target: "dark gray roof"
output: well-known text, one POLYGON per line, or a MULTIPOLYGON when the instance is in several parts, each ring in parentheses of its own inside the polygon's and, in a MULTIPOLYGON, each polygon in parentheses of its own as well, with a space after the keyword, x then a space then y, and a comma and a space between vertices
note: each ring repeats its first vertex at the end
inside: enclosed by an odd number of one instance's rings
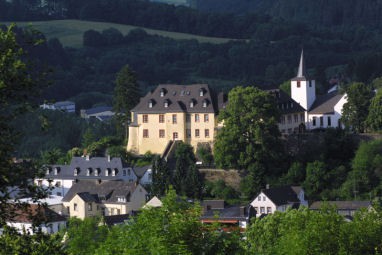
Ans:
POLYGON ((275 97, 277 106, 281 113, 281 114, 300 113, 305 112, 304 108, 287 94, 283 90, 277 89, 274 89, 270 90, 266 90, 275 97))
POLYGON ((208 220, 206 219, 212 220, 216 220, 216 216, 217 214, 219 220, 247 220, 250 215, 251 214, 250 209, 255 210, 250 206, 246 207, 240 206, 230 206, 221 209, 217 209, 205 210, 202 216, 201 217, 202 220, 208 220))
POLYGON ((180 85, 166 84, 160 85, 154 90, 146 94, 140 101, 131 111, 138 113, 155 113, 178 112, 187 112, 191 113, 195 112, 206 113, 217 113, 216 104, 217 99, 209 88, 207 84, 180 85), (200 96, 200 90, 203 90, 203 96, 200 96), (207 103, 206 107, 203 107, 203 102, 207 103), (165 102, 168 102, 168 107, 165 107, 165 102), (193 101, 193 107, 190 106, 191 101, 193 101), (149 103, 152 103, 151 108, 149 107, 149 103), (160 96, 162 92, 164 96, 160 96))
POLYGON ((294 190, 291 186, 283 186, 281 187, 274 187, 267 189, 263 189, 262 192, 274 203, 278 206, 293 203, 298 203, 300 202, 295 191, 294 190))
POLYGON ((324 95, 318 96, 309 111, 309 114, 333 114, 334 112, 334 107, 339 101, 343 96, 343 94, 339 94, 337 91, 333 91, 324 95))
POLYGON ((313 202, 311 206, 309 208, 313 210, 318 210, 325 204, 327 204, 331 206, 335 206, 337 209, 338 210, 358 210, 362 208, 367 208, 373 205, 372 204, 370 201, 315 201, 317 202, 313 202))
POLYGON ((82 199, 82 196, 89 200, 91 195, 97 202, 114 203, 118 202, 118 196, 125 196, 127 200, 125 201, 129 203, 129 196, 133 193, 137 186, 135 183, 117 180, 105 181, 100 182, 93 180, 78 180, 69 190, 62 200, 64 202, 70 202, 77 193, 82 199), (103 197, 106 199, 103 201, 103 197))
POLYGON ((218 209, 223 209, 225 206, 225 201, 223 200, 204 200, 202 203, 203 208, 218 209))
MULTIPOLYGON (((104 216, 103 219, 106 225, 111 226, 119 224, 123 224, 124 223, 128 220, 129 220, 131 216, 135 216, 134 215, 126 214, 119 214, 121 215, 116 215, 104 216)), ((137 214, 134 211, 131 213, 137 214)))
POLYGON ((83 192, 76 194, 85 202, 94 202, 98 201, 97 197, 87 192, 83 192))
POLYGON ((152 166, 150 165, 146 165, 148 166, 138 167, 134 167, 133 171, 134 171, 137 177, 139 178, 143 177, 147 170, 151 168, 152 166))
POLYGON ((108 157, 88 157, 90 158, 82 157, 73 157, 71 161, 70 165, 52 165, 48 166, 50 170, 49 174, 46 174, 46 178, 55 179, 53 178, 72 179, 109 179, 109 180, 122 178, 122 170, 128 168, 128 166, 124 166, 121 159, 117 157, 108 159, 108 157), (88 168, 91 172, 89 176, 87 176, 87 172, 88 168), (54 168, 58 169, 57 175, 55 175, 54 168), (74 175, 74 170, 77 169, 77 176, 74 175), (115 176, 112 176, 112 170, 115 170, 115 176), (95 173, 96 170, 98 173, 98 177, 95 173), (106 171, 108 171, 108 176, 106 176, 106 171))
POLYGON ((106 106, 98 106, 100 107, 95 107, 88 109, 85 110, 85 113, 88 115, 93 114, 100 113, 108 111, 112 111, 112 107, 106 106))

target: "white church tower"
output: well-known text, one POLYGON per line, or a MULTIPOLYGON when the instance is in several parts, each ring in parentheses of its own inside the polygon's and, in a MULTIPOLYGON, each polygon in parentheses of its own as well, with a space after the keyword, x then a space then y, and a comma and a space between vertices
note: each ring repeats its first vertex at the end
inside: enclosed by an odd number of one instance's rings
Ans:
POLYGON ((305 109, 308 111, 314 102, 316 98, 315 89, 315 80, 309 80, 306 75, 305 64, 303 53, 302 49, 300 60, 297 76, 291 80, 291 97, 297 102, 305 109))

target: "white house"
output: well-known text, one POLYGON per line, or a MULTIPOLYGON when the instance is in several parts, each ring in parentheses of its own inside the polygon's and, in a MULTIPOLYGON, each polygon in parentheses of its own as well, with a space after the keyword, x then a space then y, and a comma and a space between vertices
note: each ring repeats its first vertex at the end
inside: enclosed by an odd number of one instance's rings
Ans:
POLYGON ((121 158, 115 157, 116 158, 106 157, 93 157, 88 156, 84 157, 73 157, 69 165, 52 165, 46 166, 46 172, 44 178, 35 179, 35 183, 40 186, 47 187, 51 187, 51 194, 54 195, 64 197, 72 186, 77 180, 122 180, 133 183, 137 181, 137 177, 132 167, 123 165, 121 158))
POLYGON ((320 128, 335 128, 337 127, 342 128, 341 119, 343 106, 347 101, 347 95, 339 93, 337 89, 330 89, 327 94, 316 96, 315 80, 309 79, 306 73, 304 56, 302 50, 297 76, 291 80, 291 98, 299 104, 305 111, 305 128, 309 130, 320 128))
POLYGON ((280 211, 284 212, 288 208, 297 208, 301 205, 305 206, 309 205, 305 198, 304 190, 299 186, 281 186, 283 187, 278 187, 263 189, 254 199, 251 203, 251 205, 256 211, 256 215, 257 217, 263 214, 270 214, 276 211, 280 211))
POLYGON ((45 103, 41 105, 40 104, 40 108, 44 109, 55 110, 59 110, 70 113, 75 113, 75 103, 71 101, 60 101, 53 104, 49 103, 45 103))
POLYGON ((112 107, 106 106, 98 106, 100 107, 96 107, 88 109, 81 109, 80 113, 81 117, 87 119, 92 118, 96 118, 100 120, 100 121, 104 121, 109 119, 116 114, 112 111, 112 107))
POLYGON ((46 207, 40 206, 36 204, 29 204, 26 210, 15 209, 15 215, 13 218, 6 221, 7 225, 12 227, 16 229, 19 233, 24 233, 34 234, 35 229, 33 227, 33 222, 30 217, 38 217, 43 223, 38 226, 41 231, 48 234, 55 233, 62 229, 66 227, 66 219, 52 210, 46 207))

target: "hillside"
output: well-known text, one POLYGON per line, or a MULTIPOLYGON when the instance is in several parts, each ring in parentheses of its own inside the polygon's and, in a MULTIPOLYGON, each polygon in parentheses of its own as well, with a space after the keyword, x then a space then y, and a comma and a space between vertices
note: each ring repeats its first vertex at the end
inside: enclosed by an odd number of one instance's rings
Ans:
MULTIPOLYGON (((129 33, 132 29, 141 28, 151 35, 158 35, 178 40, 187 40, 194 39, 201 43, 206 43, 221 44, 229 41, 232 39, 222 38, 201 36, 183 33, 172 32, 150 29, 134 26, 103 22, 99 22, 76 20, 52 20, 50 21, 17 22, 17 26, 25 26, 30 25, 34 28, 42 32, 48 39, 55 38, 59 39, 64 46, 77 48, 83 46, 83 33, 88 30, 92 29, 100 32, 111 27, 119 30, 125 35, 129 33)), ((10 22, 5 22, 5 24, 10 24, 10 22)))
POLYGON ((238 14, 251 13, 263 14, 268 15, 274 18, 281 18, 288 21, 299 22, 314 26, 323 26, 328 28, 339 27, 355 27, 362 26, 370 28, 375 28, 382 29, 382 0, 371 0, 367 1, 351 0, 334 0, 330 1, 324 0, 309 1, 303 0, 291 0, 287 1, 281 0, 254 0, 250 1, 246 0, 197 0, 197 9, 206 12, 234 13, 238 14))

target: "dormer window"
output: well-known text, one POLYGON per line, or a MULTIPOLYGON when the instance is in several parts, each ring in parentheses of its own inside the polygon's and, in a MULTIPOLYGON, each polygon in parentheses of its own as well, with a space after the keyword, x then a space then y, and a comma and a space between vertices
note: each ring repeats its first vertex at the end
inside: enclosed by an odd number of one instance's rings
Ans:
POLYGON ((204 96, 205 91, 204 88, 200 88, 199 91, 199 96, 204 96))
POLYGON ((126 202, 126 197, 122 196, 118 196, 117 199, 118 202, 126 202))
POLYGON ((192 99, 190 102, 190 108, 193 108, 195 104, 195 100, 192 99))
POLYGON ((110 174, 110 168, 107 168, 105 171, 105 176, 109 176, 110 174))
POLYGON ((154 105, 155 101, 152 99, 150 99, 148 104, 149 108, 152 108, 154 105))
POLYGON ((96 170, 95 168, 94 176, 99 176, 100 172, 100 170, 98 167, 96 170))
POLYGON ((54 175, 58 175, 59 169, 57 166, 54 170, 54 175))
POLYGON ((160 93, 160 97, 164 97, 167 91, 165 90, 167 89, 161 88, 160 93))
POLYGON ((87 170, 87 176, 90 176, 92 172, 92 170, 93 169, 89 168, 87 170))
POLYGON ((124 168, 123 172, 123 176, 126 176, 126 170, 124 168))
POLYGON ((203 106, 205 109, 208 105, 208 100, 206 99, 204 100, 203 101, 203 106))
POLYGON ((116 176, 116 175, 118 171, 117 169, 113 169, 112 172, 112 176, 116 176))
POLYGON ((74 170, 74 176, 77 176, 79 174, 79 170, 80 169, 76 168, 74 170))
POLYGON ((49 166, 46 170, 46 175, 49 175, 50 174, 50 170, 49 166))
POLYGON ((164 106, 166 109, 169 105, 169 100, 166 99, 164 102, 164 106))

